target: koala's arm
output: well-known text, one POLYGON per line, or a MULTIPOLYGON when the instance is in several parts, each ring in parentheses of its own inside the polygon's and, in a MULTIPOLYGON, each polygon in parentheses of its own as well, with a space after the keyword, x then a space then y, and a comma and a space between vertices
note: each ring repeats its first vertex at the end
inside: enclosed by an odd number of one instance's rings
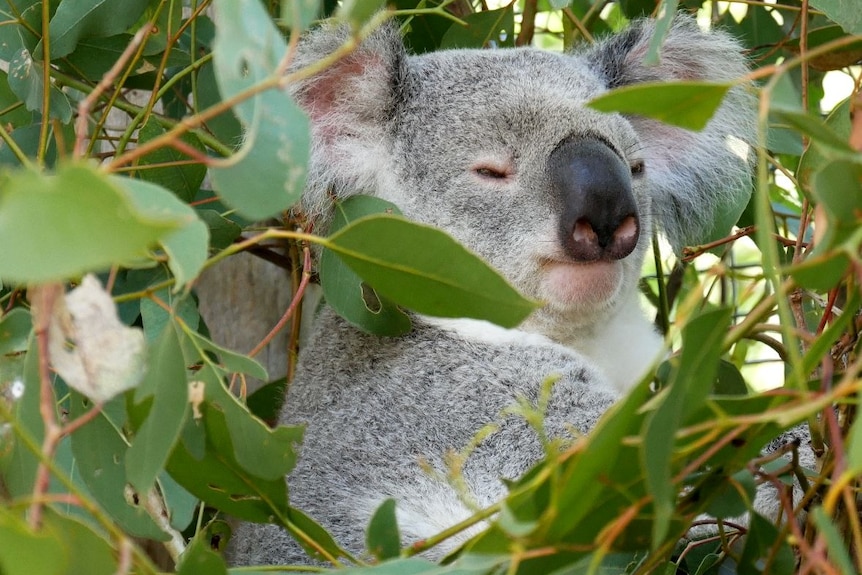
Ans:
MULTIPOLYGON (((288 479, 291 503, 321 522, 353 554, 364 551, 364 528, 375 508, 387 498, 395 497, 404 544, 425 538, 468 517, 473 512, 451 487, 423 469, 423 463, 444 476, 446 452, 464 450, 483 426, 496 422, 500 428, 475 447, 462 472, 469 490, 468 499, 484 507, 506 496, 501 478, 516 479, 544 455, 536 434, 522 418, 501 414, 521 396, 534 403, 546 376, 559 374, 546 420, 549 434, 568 434, 572 427, 586 434, 618 396, 599 374, 576 353, 554 344, 539 344, 528 335, 495 345, 473 342, 450 332, 417 322, 416 330, 401 339, 379 338, 359 332, 329 311, 325 311, 300 365, 284 406, 283 423, 306 423, 307 428, 297 468, 288 479)), ((245 524, 239 530, 232 545, 232 560, 238 564, 304 562, 304 553, 277 527, 245 524)))

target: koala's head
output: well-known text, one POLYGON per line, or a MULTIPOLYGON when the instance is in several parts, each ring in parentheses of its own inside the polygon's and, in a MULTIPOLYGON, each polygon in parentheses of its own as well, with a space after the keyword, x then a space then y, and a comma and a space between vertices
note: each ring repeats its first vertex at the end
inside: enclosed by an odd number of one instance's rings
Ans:
MULTIPOLYGON (((634 290, 655 224, 676 248, 701 238, 719 212, 749 192, 751 154, 748 148, 756 133, 752 98, 741 89, 733 89, 707 128, 698 134, 645 119, 600 113, 584 106, 589 100, 610 89, 638 82, 676 79, 721 81, 737 79, 748 71, 737 44, 723 34, 702 32, 690 18, 677 18, 663 47, 660 64, 649 68, 642 63, 654 28, 652 21, 638 22, 625 32, 575 54, 560 54, 531 49, 442 51, 419 56, 408 55, 396 27, 384 27, 334 66, 294 87, 293 93, 312 120, 314 151, 304 207, 309 214, 325 219, 333 197, 368 192, 393 202, 410 218, 444 229, 496 267, 522 292, 547 304, 528 321, 528 327, 554 337, 601 322, 634 290)), ((348 37, 345 29, 323 27, 302 42, 295 66, 308 64, 335 50, 348 37)))

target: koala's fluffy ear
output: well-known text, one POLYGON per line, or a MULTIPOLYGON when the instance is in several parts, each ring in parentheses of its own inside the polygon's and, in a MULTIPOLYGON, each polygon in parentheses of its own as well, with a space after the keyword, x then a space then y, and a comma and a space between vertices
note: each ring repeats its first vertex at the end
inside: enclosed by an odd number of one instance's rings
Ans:
MULTIPOLYGON (((738 215, 751 191, 751 168, 754 158, 753 148, 756 137, 756 110, 754 97, 741 86, 731 90, 706 128, 700 132, 692 132, 640 117, 629 118, 642 139, 645 162, 653 188, 653 209, 658 221, 675 250, 712 239, 706 236, 725 233, 738 215), (716 229, 718 221, 724 229, 716 229)), ((660 64, 646 67, 643 61, 655 29, 655 22, 650 20, 637 21, 625 31, 604 41, 593 48, 589 56, 610 89, 642 82, 674 80, 694 80, 720 82, 736 80, 748 73, 747 62, 738 43, 723 32, 702 32, 692 18, 680 14, 675 20, 660 53, 660 64)))
MULTIPOLYGON (((309 217, 325 220, 333 197, 341 197, 373 188, 373 180, 379 171, 381 159, 386 157, 387 125, 396 116, 407 91, 407 53, 397 26, 390 23, 379 28, 347 55, 311 77, 290 86, 290 92, 310 118, 313 138, 313 146, 308 181, 303 199, 303 209, 309 217)), ((291 66, 291 72, 314 64, 334 52, 351 39, 349 27, 325 23, 322 27, 306 35, 301 42, 291 66)))

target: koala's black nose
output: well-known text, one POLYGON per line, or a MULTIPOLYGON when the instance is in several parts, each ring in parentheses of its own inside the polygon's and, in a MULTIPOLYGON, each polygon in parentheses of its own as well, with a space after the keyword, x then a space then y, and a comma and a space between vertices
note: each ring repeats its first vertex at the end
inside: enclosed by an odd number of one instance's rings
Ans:
POLYGON ((548 165, 552 184, 562 207, 559 223, 559 238, 567 254, 577 261, 616 260, 626 257, 633 251, 638 241, 640 230, 637 209, 631 188, 631 170, 621 157, 605 143, 594 137, 571 138, 561 143, 551 154, 548 165))

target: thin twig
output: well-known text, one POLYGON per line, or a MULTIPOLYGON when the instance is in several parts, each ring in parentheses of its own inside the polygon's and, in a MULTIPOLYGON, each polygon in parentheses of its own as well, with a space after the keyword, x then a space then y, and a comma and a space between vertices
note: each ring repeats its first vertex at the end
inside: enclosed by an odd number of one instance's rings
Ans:
POLYGON ((75 129, 76 137, 73 153, 73 157, 82 158, 86 152, 84 148, 84 140, 88 134, 87 123, 91 109, 102 93, 111 87, 125 65, 151 30, 151 26, 147 24, 138 30, 127 47, 111 68, 102 78, 95 88, 83 99, 79 105, 75 129))

